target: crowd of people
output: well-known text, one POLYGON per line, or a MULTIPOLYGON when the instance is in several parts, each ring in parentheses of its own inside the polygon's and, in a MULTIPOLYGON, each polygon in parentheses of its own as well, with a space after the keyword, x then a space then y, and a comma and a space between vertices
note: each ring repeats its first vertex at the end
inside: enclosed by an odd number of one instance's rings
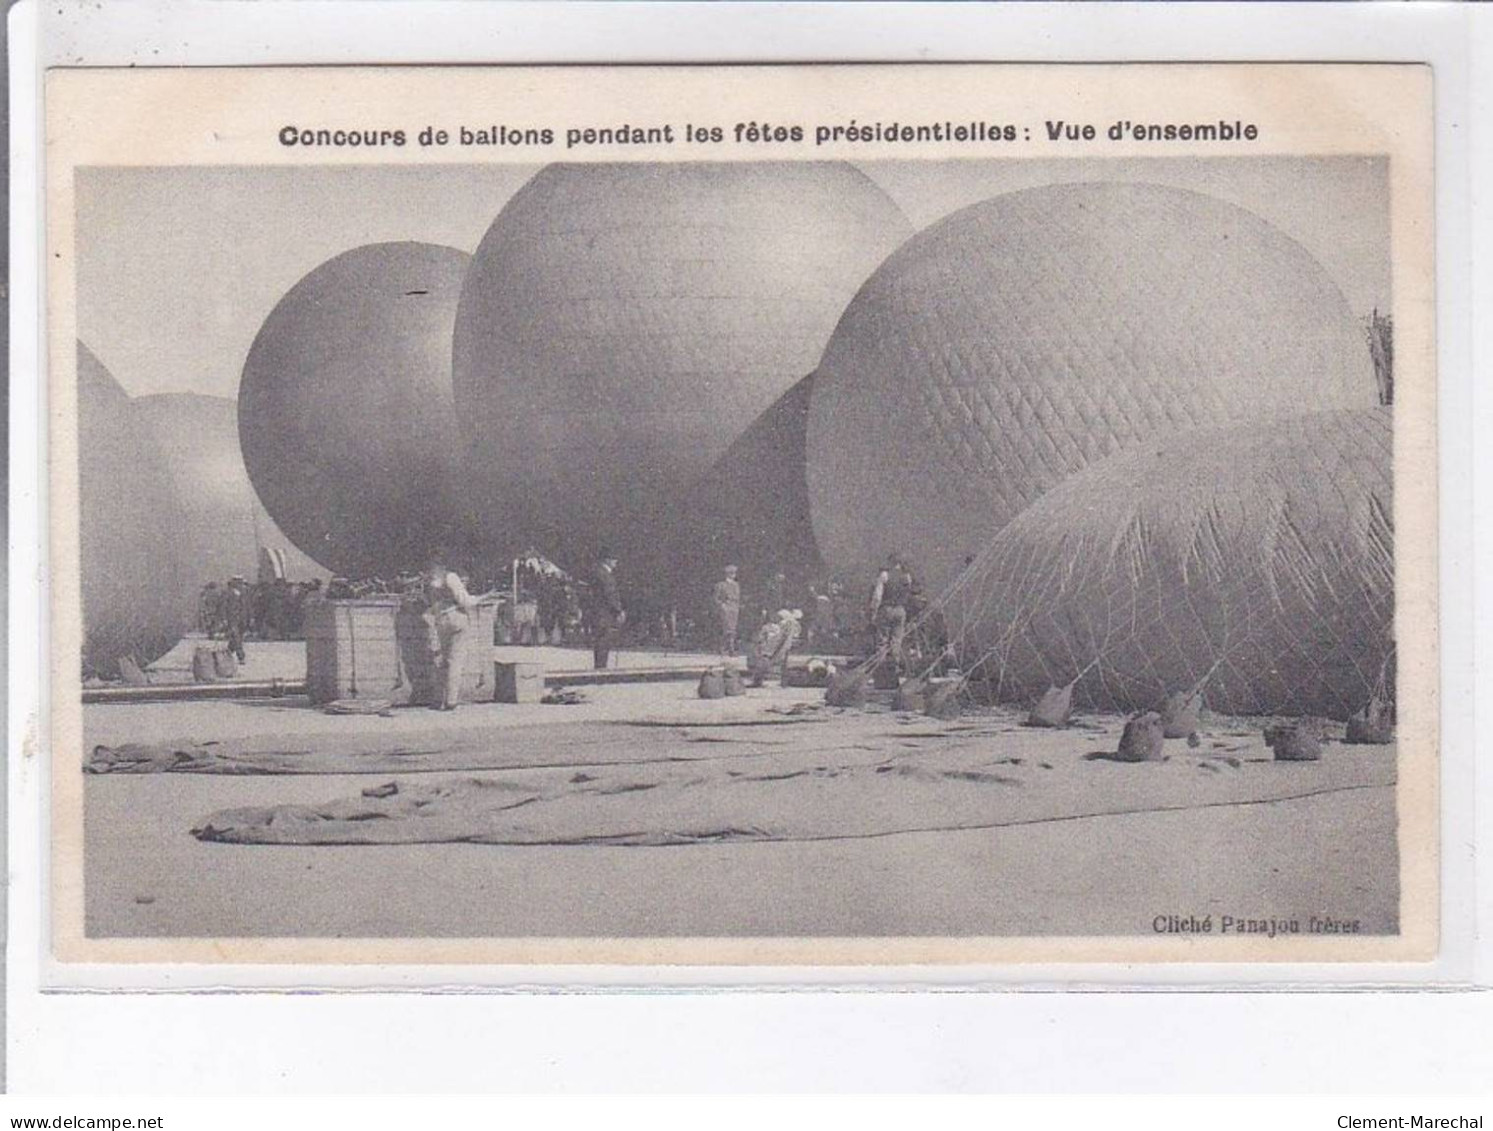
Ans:
POLYGON ((713 586, 714 632, 681 615, 676 605, 650 605, 642 592, 627 600, 616 556, 604 549, 584 576, 576 577, 534 552, 475 585, 436 555, 420 573, 403 573, 392 579, 334 577, 326 584, 274 578, 250 584, 243 576, 208 583, 201 592, 198 629, 210 637, 223 639, 241 663, 245 660, 244 640, 303 640, 311 609, 320 601, 395 596, 427 607, 435 631, 433 648, 450 661, 465 642, 466 621, 476 600, 494 600, 504 608, 496 623, 500 643, 553 644, 584 640, 591 645, 595 667, 605 668, 618 646, 717 649, 724 656, 743 656, 754 682, 781 671, 795 647, 817 652, 883 657, 904 674, 929 671, 951 662, 947 626, 905 561, 891 556, 862 597, 834 575, 807 584, 796 594, 783 571, 745 580, 736 564, 727 564, 713 586), (459 620, 464 624, 448 633, 438 630, 459 620))
POLYGON ((198 608, 198 630, 208 637, 224 639, 240 663, 245 662, 244 641, 250 636, 266 640, 303 640, 307 613, 312 604, 329 596, 319 579, 298 583, 282 578, 250 583, 243 576, 235 575, 222 583, 213 581, 206 584, 200 594, 198 608))
POLYGON ((895 666, 899 674, 926 674, 950 667, 954 662, 947 625, 941 610, 930 600, 906 562, 894 554, 877 573, 863 603, 855 600, 838 577, 807 585, 807 608, 789 607, 785 575, 777 572, 762 586, 760 600, 746 602, 737 565, 727 564, 712 593, 719 626, 719 649, 724 656, 738 653, 744 608, 750 608, 756 626, 746 651, 749 671, 758 683, 771 670, 780 670, 801 635, 810 650, 847 652, 864 656, 875 656, 895 666))

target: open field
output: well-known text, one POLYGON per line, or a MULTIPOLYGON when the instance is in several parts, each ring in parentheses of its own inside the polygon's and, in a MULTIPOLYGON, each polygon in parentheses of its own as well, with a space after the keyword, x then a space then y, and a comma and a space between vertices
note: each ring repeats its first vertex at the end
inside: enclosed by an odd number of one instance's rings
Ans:
POLYGON ((387 717, 329 717, 296 700, 90 706, 83 713, 88 745, 212 740, 237 772, 88 775, 85 785, 87 933, 96 936, 265 936, 402 937, 1149 934, 1156 915, 1358 919, 1364 933, 1397 930, 1394 748, 1329 745, 1321 763, 1274 764, 1259 735, 1222 721, 1195 748, 1170 740, 1165 764, 1113 763, 1121 719, 1091 716, 1069 731, 1031 731, 1006 712, 986 712, 947 724, 879 709, 838 713, 812 707, 820 693, 770 688, 733 700, 700 701, 689 683, 595 686, 579 707, 469 705, 449 716, 415 708, 387 717), (226 809, 352 800, 393 782, 401 798, 478 777, 535 800, 476 829, 505 843, 245 844, 204 842, 190 831, 226 809), (589 835, 645 833, 655 844, 583 843, 589 835), (339 772, 284 773, 302 757, 339 772), (241 773, 274 753, 276 773, 241 773))

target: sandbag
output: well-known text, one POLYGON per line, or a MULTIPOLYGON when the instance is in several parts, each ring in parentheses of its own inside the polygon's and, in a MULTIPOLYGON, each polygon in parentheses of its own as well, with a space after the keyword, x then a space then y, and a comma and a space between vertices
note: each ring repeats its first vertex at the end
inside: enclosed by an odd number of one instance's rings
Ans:
POLYGON ((962 712, 962 702, 960 696, 962 685, 959 679, 948 680, 930 683, 926 697, 926 704, 924 713, 931 717, 945 721, 949 721, 958 718, 962 712))
POLYGON ((893 701, 893 708, 898 711, 920 713, 926 709, 926 694, 927 686, 924 680, 914 677, 909 677, 898 686, 893 701))
POLYGON ((699 699, 720 699, 726 696, 723 673, 716 668, 703 674, 698 685, 697 692, 699 699))
POLYGON ((120 677, 124 684, 134 686, 144 686, 150 683, 149 677, 132 656, 121 656, 118 662, 120 677))
POLYGON ((1266 745, 1271 748, 1277 761, 1318 761, 1322 753, 1319 729, 1308 721, 1280 724, 1266 728, 1264 734, 1266 745))
POLYGON ((213 652, 213 662, 215 674, 219 679, 230 679, 238 674, 238 661, 236 655, 225 649, 213 652))
POLYGON ((1068 726, 1071 715, 1073 685, 1069 684, 1063 687, 1051 687, 1043 694, 1026 719, 1024 725, 1032 727, 1061 728, 1068 726))
POLYGON ((877 690, 898 690, 901 681, 897 666, 894 660, 886 659, 875 664, 871 672, 872 686, 877 690))
POLYGON ((217 678, 217 667, 214 657, 215 649, 209 646, 197 646, 193 652, 192 669, 194 681, 199 682, 214 682, 217 678))
POLYGON ((737 697, 745 694, 745 684, 740 671, 734 668, 727 668, 722 674, 722 682, 725 697, 737 697))
POLYGON ((1185 738, 1199 731, 1205 706, 1203 692, 1197 691, 1190 695, 1182 692, 1173 692, 1166 697, 1160 709, 1164 738, 1185 738))
POLYGON ((1394 709, 1392 704, 1376 696, 1360 711, 1349 717, 1346 730, 1345 743, 1353 745, 1384 745, 1394 742, 1394 709))
POLYGON ((869 673, 855 668, 843 671, 834 671, 829 678, 825 695, 825 704, 835 707, 860 707, 866 705, 870 678, 869 673))
POLYGON ((1157 712, 1147 712, 1127 720, 1119 743, 1118 760, 1129 762, 1154 762, 1163 760, 1164 732, 1161 717, 1157 712))

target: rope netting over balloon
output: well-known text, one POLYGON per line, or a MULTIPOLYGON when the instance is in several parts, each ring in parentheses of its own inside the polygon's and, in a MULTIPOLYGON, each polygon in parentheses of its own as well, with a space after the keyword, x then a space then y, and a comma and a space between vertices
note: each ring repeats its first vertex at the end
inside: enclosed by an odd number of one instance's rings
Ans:
POLYGON ((760 416, 814 367, 837 320, 867 276, 913 232, 909 222, 885 191, 848 162, 557 163, 546 166, 506 203, 483 237, 463 284, 453 341, 453 387, 481 511, 474 518, 492 547, 534 540, 554 555, 579 561, 605 544, 618 551, 626 567, 657 560, 656 541, 679 521, 678 507, 690 489, 760 416))
POLYGON ((1254 213, 1208 195, 1154 184, 1094 182, 1035 187, 982 200, 923 229, 880 265, 842 315, 818 365, 807 431, 807 477, 816 538, 831 569, 863 573, 894 551, 917 557, 924 582, 942 588, 1001 526, 1071 475, 1120 452, 1182 430, 1233 426, 1300 412, 1369 408, 1379 399, 1361 328, 1334 280, 1305 248, 1254 213))
POLYGON ((1172 692, 1202 690, 1214 710, 1242 714, 1350 716, 1392 681, 1393 609, 1392 433, 1388 409, 1313 413, 1255 425, 1182 434, 1109 459, 1069 479, 1015 517, 933 604, 947 619, 965 674, 1001 700, 1031 699, 1052 686, 1075 684, 1076 700, 1100 709, 1148 708, 1172 692))

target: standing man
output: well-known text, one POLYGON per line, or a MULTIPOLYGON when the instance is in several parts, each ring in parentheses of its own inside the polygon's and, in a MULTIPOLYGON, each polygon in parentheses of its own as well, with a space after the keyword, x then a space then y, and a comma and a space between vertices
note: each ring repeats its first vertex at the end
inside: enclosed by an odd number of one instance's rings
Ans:
POLYGON ((847 595, 845 587, 838 577, 832 576, 829 580, 827 588, 831 606, 831 613, 833 625, 832 633, 842 645, 851 640, 855 633, 856 621, 853 611, 853 601, 847 595))
POLYGON ((871 617, 878 644, 886 650, 900 672, 905 669, 903 646, 908 618, 907 604, 912 590, 912 576, 900 559, 893 557, 879 574, 873 589, 871 604, 871 617))
POLYGON ((814 583, 809 586, 810 605, 809 620, 805 635, 807 643, 812 647, 816 645, 822 649, 833 638, 835 627, 829 586, 827 582, 822 586, 814 583))
POLYGON ((879 645, 881 636, 879 624, 879 618, 882 607, 885 590, 890 581, 890 573, 888 568, 884 567, 878 571, 867 599, 865 614, 866 618, 865 623, 869 626, 874 643, 879 645))
POLYGON ((737 579, 738 567, 733 564, 724 566, 724 577, 714 586, 714 601, 717 608, 721 627, 722 639, 722 655, 734 655, 737 650, 737 639, 741 598, 741 590, 737 579))
POLYGON ((250 595, 245 577, 236 575, 230 578, 222 599, 221 612, 225 628, 228 647, 241 665, 247 662, 244 641, 250 618, 250 595))
POLYGON ((198 628, 206 636, 213 639, 220 631, 222 595, 219 585, 215 580, 207 583, 200 596, 199 601, 198 628))
POLYGON ((604 549, 599 553, 591 594, 591 612, 594 668, 599 670, 609 667, 610 651, 626 619, 615 574, 617 559, 610 551, 604 549))
POLYGON ((539 643, 561 644, 562 640, 565 609, 564 582, 559 576, 541 573, 536 582, 539 643))
POLYGON ((425 619, 430 631, 429 640, 436 669, 435 708, 447 711, 454 710, 459 702, 465 667, 470 626, 478 601, 470 595, 460 577, 437 558, 431 558, 425 578, 427 608, 425 619))
POLYGON ((266 584, 264 622, 261 628, 262 635, 268 639, 281 640, 289 638, 288 624, 291 612, 291 588, 288 581, 282 577, 278 577, 266 584))

